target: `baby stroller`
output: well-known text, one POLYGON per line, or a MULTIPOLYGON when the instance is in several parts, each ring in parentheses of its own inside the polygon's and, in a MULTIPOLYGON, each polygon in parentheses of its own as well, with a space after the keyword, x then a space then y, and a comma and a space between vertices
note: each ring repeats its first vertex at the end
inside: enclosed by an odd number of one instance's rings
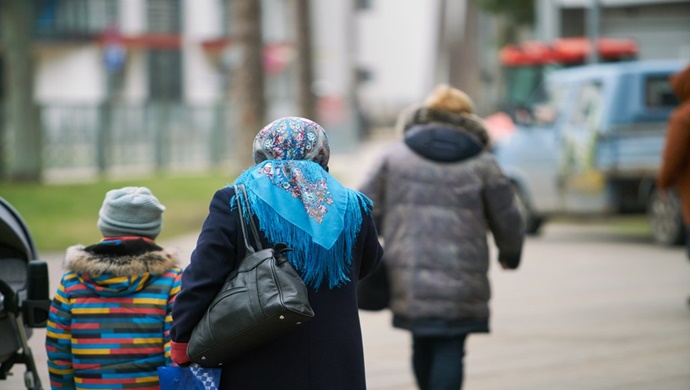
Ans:
POLYGON ((40 328, 46 326, 50 304, 49 293, 49 279, 47 263, 37 260, 37 252, 30 234, 19 214, 7 201, 0 197, 0 380, 6 380, 14 364, 23 364, 27 367, 23 378, 27 389, 43 389, 32 353, 28 343, 32 328, 40 328))

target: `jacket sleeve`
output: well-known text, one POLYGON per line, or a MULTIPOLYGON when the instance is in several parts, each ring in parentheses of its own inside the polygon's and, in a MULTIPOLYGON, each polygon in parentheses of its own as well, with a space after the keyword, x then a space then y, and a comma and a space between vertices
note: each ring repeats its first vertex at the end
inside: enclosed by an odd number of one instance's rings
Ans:
POLYGON ((188 342, 193 329, 203 316, 207 308, 222 287, 226 277, 237 263, 238 256, 236 248, 239 215, 235 209, 231 211, 230 200, 234 193, 232 189, 226 188, 216 192, 210 203, 209 212, 204 223, 195 248, 191 256, 190 263, 183 272, 180 292, 176 298, 172 313, 173 321, 171 332, 171 340, 177 343, 184 343, 188 342))
POLYGON ((682 171, 682 167, 686 166, 690 151, 690 105, 683 110, 678 109, 673 115, 670 120, 663 153, 662 164, 658 175, 657 182, 658 187, 665 189, 674 186, 682 171))
POLYGON ((47 322, 46 337, 46 348, 48 360, 48 368, 51 385, 53 389, 75 389, 74 374, 73 370, 71 344, 71 322, 72 318, 70 301, 65 286, 71 280, 77 277, 74 273, 69 273, 64 275, 58 287, 57 292, 52 301, 47 322))
POLYGON ((484 176, 483 199, 487 222, 494 238, 495 243, 499 251, 498 260, 509 268, 514 269, 519 266, 524 238, 524 223, 517 207, 511 183, 505 176, 493 157, 485 152, 484 157, 487 162, 487 169, 484 176))
POLYGON ((181 289, 181 280, 182 272, 178 267, 173 270, 176 273, 169 295, 164 326, 164 349, 166 365, 172 365, 171 354, 171 343, 170 332, 173 320, 172 317, 172 310, 177 296, 181 289))
POLYGON ((385 156, 377 161, 367 175, 359 190, 373 201, 373 205, 372 216, 379 233, 383 231, 383 222, 386 210, 385 198, 386 178, 386 161, 385 156))
POLYGON ((379 266, 383 255, 383 249, 378 239, 378 234, 372 218, 369 214, 363 214, 363 218, 359 241, 361 242, 362 254, 359 276, 360 280, 369 275, 379 266))

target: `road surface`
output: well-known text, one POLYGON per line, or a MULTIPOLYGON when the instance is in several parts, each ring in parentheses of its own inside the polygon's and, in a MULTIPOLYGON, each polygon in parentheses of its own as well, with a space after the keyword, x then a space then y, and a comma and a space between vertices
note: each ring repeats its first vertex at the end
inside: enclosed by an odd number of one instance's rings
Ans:
MULTIPOLYGON (((690 389, 690 308, 686 302, 690 293, 690 263, 685 257, 683 248, 667 248, 653 245, 646 234, 625 233, 618 224, 592 223, 554 223, 546 225, 543 236, 528 239, 523 256, 523 263, 517 271, 503 271, 494 260, 490 275, 493 287, 491 334, 470 336, 467 347, 465 388, 470 390, 509 389, 551 390, 556 389, 690 389)), ((410 368, 410 338, 407 332, 390 328, 390 312, 361 312, 369 390, 406 390, 415 388, 410 368)), ((49 388, 44 345, 45 329, 36 329, 30 341, 46 388, 49 388)), ((23 390, 21 376, 25 366, 19 365, 13 369, 14 377, 7 381, 0 381, 0 390, 23 390)), ((56 287, 60 277, 61 254, 50 254, 45 257, 51 269, 51 288, 56 287)), ((185 258, 192 251, 195 237, 189 236, 163 244, 177 246, 185 258)))

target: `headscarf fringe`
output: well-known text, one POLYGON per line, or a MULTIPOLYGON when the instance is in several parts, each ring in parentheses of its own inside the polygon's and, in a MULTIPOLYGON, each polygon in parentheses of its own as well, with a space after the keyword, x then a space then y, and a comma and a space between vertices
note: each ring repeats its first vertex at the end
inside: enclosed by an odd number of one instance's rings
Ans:
MULTIPOLYGON (((348 203, 344 217, 344 227, 340 235, 331 248, 326 248, 310 240, 304 240, 308 236, 305 232, 282 217, 267 204, 252 192, 248 192, 249 203, 253 213, 259 221, 259 228, 271 243, 284 243, 293 250, 286 254, 289 262, 301 276, 306 285, 317 289, 326 281, 330 288, 338 287, 352 280, 349 275, 352 258, 352 251, 361 227, 363 217, 362 212, 370 213, 373 205, 371 200, 359 192, 348 190, 348 203)), ((250 214, 246 209, 246 203, 241 201, 246 225, 250 214)), ((236 206, 236 195, 231 198, 230 205, 233 210, 236 206)))

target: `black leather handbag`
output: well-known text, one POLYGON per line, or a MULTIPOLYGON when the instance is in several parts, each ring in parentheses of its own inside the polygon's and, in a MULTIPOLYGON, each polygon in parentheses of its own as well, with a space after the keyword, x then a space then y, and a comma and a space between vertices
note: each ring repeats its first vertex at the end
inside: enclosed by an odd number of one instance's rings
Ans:
POLYGON ((235 194, 247 256, 240 261, 237 268, 230 273, 223 287, 211 303, 205 314, 193 331, 187 347, 187 354, 193 362, 206 367, 217 367, 248 351, 274 340, 289 332, 310 320, 314 314, 309 302, 307 288, 299 275, 290 264, 283 253, 289 250, 285 244, 280 243, 271 248, 263 249, 260 241, 243 185, 235 185, 235 194), (253 248, 249 240, 244 221, 240 192, 243 196, 252 235, 258 249, 253 248))

